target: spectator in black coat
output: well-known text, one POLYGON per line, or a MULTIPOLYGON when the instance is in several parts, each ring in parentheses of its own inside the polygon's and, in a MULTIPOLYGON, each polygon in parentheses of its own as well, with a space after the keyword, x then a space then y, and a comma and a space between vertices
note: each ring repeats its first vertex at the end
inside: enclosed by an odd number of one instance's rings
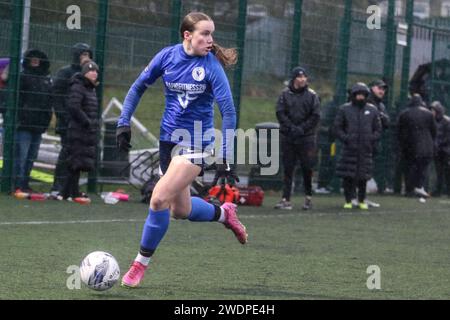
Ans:
POLYGON ((439 101, 436 101, 431 104, 431 110, 436 120, 437 128, 437 133, 435 141, 435 149, 434 158, 437 178, 435 190, 433 192, 433 196, 440 196, 443 190, 444 181, 447 189, 446 192, 447 196, 450 196, 450 118, 445 115, 445 109, 439 101))
POLYGON ((52 188, 52 195, 57 196, 62 190, 66 178, 68 174, 66 161, 67 157, 67 152, 68 143, 66 138, 69 116, 67 102, 68 94, 72 77, 77 73, 81 72, 81 66, 84 61, 93 59, 93 54, 90 46, 84 43, 77 43, 72 48, 72 63, 58 70, 54 78, 53 91, 53 101, 56 117, 56 133, 60 135, 62 148, 59 153, 58 160, 56 165, 54 182, 52 188))
POLYGON ((83 195, 79 191, 79 180, 81 172, 89 172, 95 168, 97 139, 99 127, 98 116, 98 102, 95 89, 98 84, 97 80, 99 69, 95 62, 88 61, 83 64, 81 72, 74 75, 72 79, 67 103, 68 105, 69 118, 67 132, 68 151, 67 166, 69 173, 68 177, 63 188, 62 197, 69 200, 82 201, 80 198, 84 198, 89 201, 87 197, 81 197, 83 195))
POLYGON ((33 164, 37 157, 43 133, 47 130, 52 116, 51 95, 51 78, 49 75, 50 64, 47 55, 42 51, 35 49, 30 49, 24 55, 23 64, 23 70, 20 75, 20 85, 16 136, 14 172, 15 174, 15 188, 26 192, 31 190, 29 185, 31 172, 33 164))
POLYGON ((346 202, 343 208, 348 209, 352 208, 352 198, 356 191, 356 187, 358 187, 358 204, 361 209, 367 210, 368 206, 365 202, 367 181, 371 178, 373 166, 373 149, 381 134, 381 124, 378 110, 373 105, 366 103, 370 92, 368 87, 363 83, 357 83, 351 87, 351 102, 345 104, 340 106, 334 122, 334 131, 335 135, 343 144, 340 157, 336 169, 336 174, 343 179, 343 184, 346 202))
MULTIPOLYGON (((389 141, 386 136, 385 140, 375 143, 373 152, 374 160, 374 178, 377 184, 378 192, 380 193, 384 193, 391 171, 389 165, 388 145, 389 141)), ((379 79, 369 83, 370 93, 368 98, 368 102, 376 107, 379 113, 383 132, 389 128, 390 120, 389 116, 386 110, 386 107, 383 101, 388 88, 387 84, 383 80, 379 79)), ((380 205, 372 201, 366 200, 366 203, 370 206, 379 207, 380 205)))
POLYGON ((277 209, 293 209, 290 200, 293 178, 297 159, 300 161, 302 171, 305 196, 305 201, 302 209, 307 210, 312 208, 312 181, 313 169, 316 159, 316 138, 320 117, 320 102, 318 96, 313 90, 308 87, 308 79, 305 69, 301 67, 297 67, 292 70, 291 79, 287 88, 285 88, 279 97, 276 108, 276 115, 280 125, 282 158, 284 173, 284 184, 282 200, 274 207, 277 209))
POLYGON ((429 193, 425 191, 424 186, 427 170, 430 163, 433 158, 434 150, 434 141, 437 132, 436 125, 433 115, 426 107, 420 95, 414 94, 408 104, 406 109, 400 113, 398 121, 398 138, 401 151, 407 164, 408 171, 406 179, 406 192, 408 196, 414 194, 421 197, 429 197, 429 193))

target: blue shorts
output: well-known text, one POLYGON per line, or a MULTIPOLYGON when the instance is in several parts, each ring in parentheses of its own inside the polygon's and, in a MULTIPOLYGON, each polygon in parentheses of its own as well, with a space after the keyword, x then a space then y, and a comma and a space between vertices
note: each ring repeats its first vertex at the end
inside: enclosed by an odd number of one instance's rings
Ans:
POLYGON ((185 147, 176 144, 176 143, 164 141, 160 141, 159 147, 160 169, 163 175, 167 171, 172 157, 177 155, 181 155, 189 160, 194 164, 202 168, 202 170, 199 176, 203 176, 205 167, 210 164, 213 156, 213 151, 198 150, 185 147))

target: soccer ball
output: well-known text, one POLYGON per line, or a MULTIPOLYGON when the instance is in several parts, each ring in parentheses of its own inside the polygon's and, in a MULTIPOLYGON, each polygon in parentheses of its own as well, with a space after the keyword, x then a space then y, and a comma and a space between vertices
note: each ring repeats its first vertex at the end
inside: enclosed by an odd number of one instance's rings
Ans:
POLYGON ((120 276, 120 268, 115 258, 109 253, 101 251, 95 251, 86 256, 81 263, 80 268, 80 276, 82 281, 91 289, 99 291, 103 291, 111 288, 118 280, 120 276))

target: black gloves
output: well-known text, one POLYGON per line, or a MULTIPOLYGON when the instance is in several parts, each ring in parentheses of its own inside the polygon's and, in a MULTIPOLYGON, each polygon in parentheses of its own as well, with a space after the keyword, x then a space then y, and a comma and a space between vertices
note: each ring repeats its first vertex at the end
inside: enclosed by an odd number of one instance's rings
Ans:
POLYGON ((233 184, 240 181, 235 171, 235 168, 226 163, 222 163, 224 164, 216 164, 216 173, 213 181, 213 185, 216 185, 219 179, 225 180, 226 179, 228 183, 233 184))
POLYGON ((116 138, 117 146, 120 151, 128 152, 132 147, 130 143, 131 139, 131 129, 128 125, 123 127, 118 127, 116 131, 116 138))

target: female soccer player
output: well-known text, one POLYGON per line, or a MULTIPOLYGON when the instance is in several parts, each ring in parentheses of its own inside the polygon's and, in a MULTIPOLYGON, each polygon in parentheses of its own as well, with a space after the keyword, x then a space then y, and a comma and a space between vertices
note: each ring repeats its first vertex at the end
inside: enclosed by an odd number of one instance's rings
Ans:
POLYGON ((193 12, 184 17, 180 29, 182 43, 162 49, 151 61, 131 87, 125 99, 123 110, 119 119, 117 133, 118 148, 126 151, 131 148, 130 141, 131 137, 130 120, 146 88, 155 82, 157 78, 162 77, 165 88, 166 105, 160 128, 160 167, 163 175, 156 185, 152 194, 148 216, 143 228, 139 253, 122 280, 122 286, 137 287, 142 280, 152 255, 168 229, 170 214, 177 219, 187 219, 198 222, 211 221, 221 222, 234 233, 240 243, 245 244, 247 240, 246 227, 238 220, 235 204, 225 203, 221 207, 215 206, 197 197, 190 197, 190 185, 198 175, 202 174, 204 165, 211 154, 207 150, 214 138, 205 133, 213 128, 213 103, 215 98, 222 116, 223 143, 217 167, 216 177, 237 177, 226 161, 233 158, 233 138, 226 139, 226 130, 235 130, 236 115, 229 84, 222 66, 227 66, 235 63, 237 58, 235 50, 222 48, 213 41, 214 23, 210 17, 203 13, 193 12), (180 140, 179 133, 187 131, 192 139, 180 140), (183 154, 177 154, 179 145, 183 147, 183 154), (202 137, 200 146, 196 137, 202 137))

